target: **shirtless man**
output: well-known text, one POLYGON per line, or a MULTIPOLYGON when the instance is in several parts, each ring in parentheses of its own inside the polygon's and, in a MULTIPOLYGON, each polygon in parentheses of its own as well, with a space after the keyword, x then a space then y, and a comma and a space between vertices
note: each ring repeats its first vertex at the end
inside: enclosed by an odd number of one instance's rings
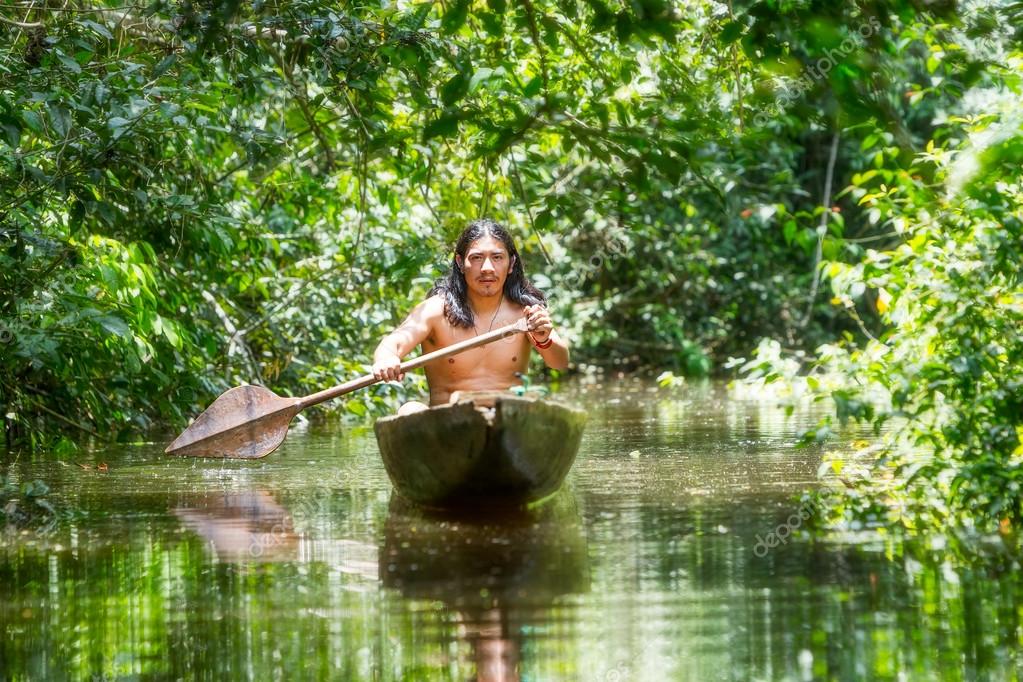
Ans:
MULTIPOLYGON (((490 219, 481 219, 470 224, 457 240, 450 273, 436 283, 427 299, 415 307, 404 322, 381 340, 374 353, 373 375, 380 380, 402 380, 404 375, 399 368, 401 359, 419 345, 427 353, 512 323, 524 316, 528 317, 530 332, 511 336, 448 358, 441 358, 424 366, 430 392, 430 406, 457 400, 458 391, 504 390, 521 382, 516 373, 526 372, 531 348, 536 348, 548 367, 560 370, 568 368, 569 347, 553 328, 544 294, 530 284, 526 278, 520 257, 510 236, 500 225, 490 219)), ((424 403, 413 401, 402 405, 399 415, 428 408, 424 403)))

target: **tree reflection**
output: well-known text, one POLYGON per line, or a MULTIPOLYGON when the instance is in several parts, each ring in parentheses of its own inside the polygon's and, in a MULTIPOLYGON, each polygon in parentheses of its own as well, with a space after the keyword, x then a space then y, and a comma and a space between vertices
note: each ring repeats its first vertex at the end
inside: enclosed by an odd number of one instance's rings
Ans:
POLYGON ((440 601, 458 624, 458 635, 470 644, 477 681, 510 682, 519 680, 523 641, 522 628, 535 619, 534 614, 552 607, 559 597, 586 592, 589 588, 586 542, 575 500, 568 492, 563 491, 537 509, 480 513, 443 513, 420 510, 396 495, 391 497, 380 564, 380 578, 384 586, 399 590, 406 599, 440 601))

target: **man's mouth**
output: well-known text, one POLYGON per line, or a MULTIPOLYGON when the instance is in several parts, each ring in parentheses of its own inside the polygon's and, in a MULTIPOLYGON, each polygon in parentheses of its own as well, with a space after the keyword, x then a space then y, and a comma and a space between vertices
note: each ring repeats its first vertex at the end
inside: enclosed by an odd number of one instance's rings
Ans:
POLYGON ((481 283, 486 284, 492 283, 496 283, 497 279, 490 279, 482 278, 478 281, 481 283))

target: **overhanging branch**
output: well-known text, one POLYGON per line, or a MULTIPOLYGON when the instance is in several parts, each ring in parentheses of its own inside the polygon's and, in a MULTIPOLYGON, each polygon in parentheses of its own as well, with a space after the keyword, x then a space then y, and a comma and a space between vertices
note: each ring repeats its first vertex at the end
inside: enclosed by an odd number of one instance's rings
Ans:
POLYGON ((40 28, 44 26, 41 22, 25 22, 12 20, 0 15, 0 22, 20 28, 27 29, 40 28))

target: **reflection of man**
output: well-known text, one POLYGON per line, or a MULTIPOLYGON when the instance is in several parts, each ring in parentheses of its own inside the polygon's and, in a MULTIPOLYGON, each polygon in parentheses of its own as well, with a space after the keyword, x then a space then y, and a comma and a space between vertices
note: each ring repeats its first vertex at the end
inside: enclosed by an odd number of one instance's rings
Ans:
MULTIPOLYGON (((504 390, 521 382, 515 374, 526 372, 531 345, 536 349, 549 367, 560 370, 567 368, 569 357, 568 345, 554 330, 546 306, 546 296, 526 280, 521 259, 508 232, 493 220, 481 219, 470 224, 457 240, 450 273, 437 282, 427 299, 415 307, 404 322, 381 340, 374 354, 373 373, 378 379, 401 380, 404 376, 399 367, 402 358, 421 344, 425 354, 514 322, 524 316, 528 317, 530 333, 513 337, 432 362, 424 366, 430 390, 430 405, 449 402, 457 391, 504 390)), ((424 409, 427 405, 415 401, 402 405, 399 415, 424 409)))
POLYGON ((475 660, 477 672, 476 682, 520 682, 519 671, 522 644, 517 637, 508 632, 510 627, 506 620, 506 615, 502 609, 496 608, 480 613, 478 620, 467 616, 463 621, 475 652, 475 660))

